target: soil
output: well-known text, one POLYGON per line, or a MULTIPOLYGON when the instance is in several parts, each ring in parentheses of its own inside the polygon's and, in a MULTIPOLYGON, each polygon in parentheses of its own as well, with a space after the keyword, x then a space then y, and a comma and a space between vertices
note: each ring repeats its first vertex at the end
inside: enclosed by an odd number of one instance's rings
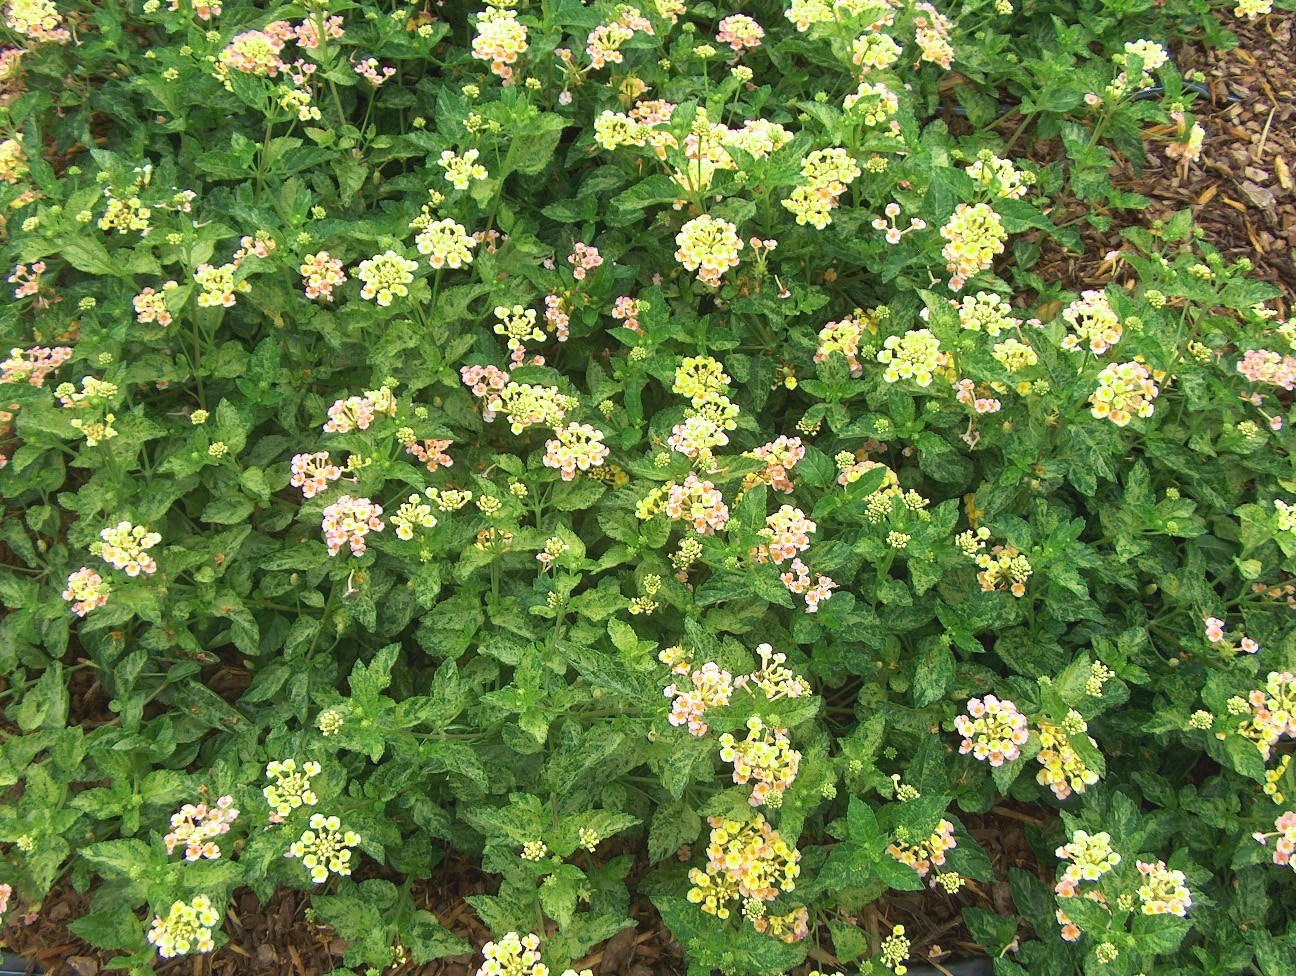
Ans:
MULTIPOLYGON (((1187 207, 1226 260, 1251 259, 1255 276, 1281 287, 1284 295, 1274 303, 1285 317, 1296 304, 1296 75, 1292 18, 1272 16, 1250 25, 1236 21, 1231 25, 1242 44, 1228 52, 1188 45, 1175 53, 1181 72, 1202 71, 1211 93, 1191 106, 1207 133, 1200 161, 1184 167, 1151 141, 1142 172, 1122 159, 1115 183, 1153 201, 1144 211, 1122 213, 1109 231, 1086 230, 1083 256, 1044 241, 1043 274, 1079 290, 1122 279, 1120 262, 1109 255, 1123 246, 1119 228, 1153 223, 1187 207)), ((231 941, 212 956, 185 957, 156 967, 163 975, 190 971, 196 976, 315 976, 339 968, 346 944, 327 927, 307 921, 308 893, 284 890, 263 907, 248 892, 235 896, 224 927, 231 941)), ((912 959, 938 963, 979 954, 961 920, 962 909, 973 905, 1000 914, 1012 913, 1005 880, 989 886, 971 882, 954 897, 939 891, 894 894, 873 907, 876 915, 861 922, 876 932, 902 923, 913 942, 912 959)), ((85 913, 89 900, 66 879, 52 891, 38 914, 13 918, 5 933, 7 949, 41 965, 54 976, 99 976, 109 957, 72 936, 66 924, 85 913)), ((645 898, 631 906, 636 923, 575 965, 601 976, 641 976, 683 972, 682 952, 645 898)), ((479 949, 490 936, 463 897, 494 890, 495 882, 466 859, 450 853, 431 883, 417 887, 420 904, 479 949)), ((1032 851, 1026 832, 1046 825, 1037 812, 999 806, 985 816, 965 818, 966 825, 989 855, 999 879, 1015 866, 1049 878, 1032 851)), ((393 976, 471 976, 479 957, 461 956, 419 966, 407 962, 388 971, 393 976)), ((73 703, 91 726, 108 720, 102 690, 88 677, 73 684, 73 703)), ((836 963, 826 943, 805 968, 828 969, 836 963)))

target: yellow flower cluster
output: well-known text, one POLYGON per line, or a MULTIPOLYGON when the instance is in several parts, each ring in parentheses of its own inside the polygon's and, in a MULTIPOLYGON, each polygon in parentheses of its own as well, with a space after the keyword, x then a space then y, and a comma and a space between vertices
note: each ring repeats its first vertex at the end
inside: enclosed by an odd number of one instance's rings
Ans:
POLYGON ((147 530, 144 526, 134 526, 125 520, 116 525, 102 530, 100 536, 103 543, 100 553, 103 559, 117 569, 122 570, 129 576, 134 577, 141 574, 150 575, 156 572, 157 564, 147 551, 161 541, 161 534, 147 530))
POLYGON ((725 372, 721 363, 709 356, 684 357, 676 370, 672 390, 677 395, 688 397, 695 408, 716 397, 725 395, 728 391, 731 379, 725 372))
POLYGON ((879 32, 869 32, 855 39, 852 46, 852 62, 861 69, 861 73, 867 73, 874 70, 885 70, 897 61, 901 53, 901 48, 890 35, 879 32))
POLYGON ((735 225, 722 219, 703 214, 687 222, 676 236, 677 249, 674 256, 687 270, 696 272, 699 281, 712 286, 718 286, 725 271, 738 265, 740 252, 744 245, 737 233, 735 225))
POLYGON ((457 190, 467 190, 472 180, 486 180, 489 172, 478 162, 479 152, 476 148, 471 148, 461 155, 447 149, 441 153, 438 163, 445 171, 445 177, 457 190))
POLYGON ((1011 315, 1011 306, 998 295, 994 293, 982 291, 973 295, 965 296, 960 303, 956 303, 961 327, 970 331, 982 331, 993 337, 998 337, 1003 330, 1011 328, 1016 324, 1011 315))
POLYGON ((741 786, 756 780, 749 802, 754 808, 767 804, 775 808, 781 806, 783 794, 796 778, 802 754, 790 746, 787 730, 766 726, 759 716, 752 716, 746 724, 748 732, 745 740, 739 741, 730 733, 721 734, 720 740, 722 760, 733 764, 733 781, 741 786))
MULTIPOLYGON (((1037 774, 1037 782, 1050 788, 1058 799, 1065 799, 1073 793, 1082 794, 1099 780, 1098 774, 1089 768, 1070 743, 1067 729, 1041 721, 1039 730, 1042 748, 1036 759, 1043 767, 1037 774)), ((1075 734, 1084 734, 1088 726, 1081 720, 1075 734)), ((1096 748, 1098 743, 1090 736, 1088 741, 1096 748)))
POLYGON ((935 372, 948 364, 947 358, 941 350, 936 336, 928 329, 911 330, 902 336, 890 336, 884 341, 883 348, 877 355, 877 361, 886 365, 883 375, 887 382, 895 383, 902 379, 912 379, 920 386, 925 387, 931 384, 935 372))
POLYGON ((520 937, 517 932, 510 932, 498 942, 487 942, 483 949, 484 962, 475 976, 548 976, 550 970, 541 960, 539 936, 532 934, 520 937))
POLYGON ((291 845, 283 857, 300 859, 309 872, 312 883, 321 884, 329 879, 330 874, 346 876, 351 874, 351 848, 357 847, 362 839, 354 831, 342 829, 340 819, 336 816, 328 816, 316 813, 311 816, 308 829, 302 832, 300 839, 291 845))
POLYGON ((689 901, 700 906, 704 912, 726 920, 730 915, 729 903, 739 899, 771 901, 781 892, 792 892, 800 872, 800 853, 786 843, 779 832, 758 814, 754 820, 745 823, 716 817, 710 818, 710 842, 707 848, 708 862, 705 869, 693 868, 688 875, 693 886, 686 895, 689 901))
POLYGON ((318 799, 310 787, 310 778, 319 774, 322 768, 318 762, 306 761, 299 773, 294 759, 271 761, 266 768, 266 775, 276 781, 263 789, 263 795, 273 812, 272 821, 277 816, 281 820, 303 805, 314 806, 318 799))
POLYGON ((1011 372, 1017 372, 1025 368, 1032 367, 1038 364, 1038 356, 1031 346, 1015 338, 1010 337, 1004 341, 994 345, 992 353, 995 359, 1011 372))
POLYGON ((405 258, 394 250, 389 249, 383 253, 361 262, 355 274, 365 283, 361 291, 362 299, 376 300, 378 305, 385 307, 391 304, 394 297, 404 297, 408 295, 408 286, 413 280, 413 273, 418 267, 417 262, 405 258))
POLYGON ((995 256, 1002 253, 1008 236, 998 215, 988 204, 980 203, 973 205, 960 203, 949 220, 941 229, 940 234, 948 242, 941 252, 947 263, 947 269, 952 275, 950 286, 953 290, 959 290, 969 277, 992 266, 995 256))
POLYGON ((458 269, 472 263, 473 259, 472 251, 477 242, 468 234, 463 226, 450 218, 431 222, 415 237, 415 245, 420 254, 428 256, 430 265, 435 269, 446 267, 458 269))
POLYGON ((9 183, 16 183, 27 175, 28 171, 27 162, 20 143, 12 138, 7 138, 0 142, 0 180, 9 183))
POLYGON ((211 930, 218 924, 221 918, 206 895, 198 895, 188 902, 178 900, 173 903, 166 917, 155 916, 152 926, 147 936, 148 942, 157 947, 159 956, 163 958, 172 958, 195 950, 201 953, 212 951, 215 947, 211 930))
POLYGON ((603 442, 604 433, 588 424, 570 424, 566 427, 555 430, 555 438, 546 442, 546 452, 543 462, 546 467, 560 469, 563 481, 570 481, 574 479, 578 470, 585 471, 602 466, 610 451, 603 442))
POLYGON ((806 183, 795 188, 790 196, 781 203, 795 217, 798 225, 809 224, 817 229, 823 229, 831 223, 831 211, 838 205, 838 199, 845 190, 862 172, 851 153, 842 148, 831 148, 813 151, 802 160, 801 169, 806 183))
MULTIPOLYGON (((894 119, 899 109, 898 97, 884 83, 861 82, 855 92, 847 94, 842 105, 847 112, 862 119, 865 126, 874 127, 894 119)), ((898 123, 892 121, 891 129, 898 132, 898 123)))
POLYGON ((914 869, 920 877, 926 879, 934 867, 942 867, 946 862, 946 852, 957 847, 953 825, 949 820, 941 819, 930 836, 912 844, 899 835, 887 848, 887 853, 900 862, 914 869))
POLYGON ((967 173, 980 185, 992 190, 996 195, 1003 198, 1020 199, 1026 195, 1029 187, 1035 182, 1034 174, 1018 171, 1010 160, 998 157, 988 150, 983 150, 968 168, 967 173))
POLYGON ((415 527, 434 528, 439 522, 432 513, 432 507, 424 502, 421 496, 416 493, 410 495, 390 518, 390 523, 394 526, 397 538, 407 541, 413 539, 415 527))
POLYGON ((579 405, 576 398, 560 393, 556 388, 509 382, 505 388, 488 396, 487 407, 491 414, 502 413, 508 417, 511 431, 516 435, 532 425, 555 428, 565 419, 567 413, 579 405))
POLYGON ((1147 367, 1140 363, 1131 361, 1107 366, 1097 375, 1098 386, 1089 398, 1092 415, 1098 419, 1107 418, 1120 427, 1127 426, 1135 416, 1142 418, 1150 417, 1154 411, 1154 401, 1160 391, 1153 381, 1147 367))
POLYGON ((1063 310, 1062 317, 1071 330, 1062 340, 1062 348, 1072 351, 1085 348, 1096 355, 1103 355, 1122 339, 1122 326, 1105 293, 1097 290, 1088 290, 1063 310))

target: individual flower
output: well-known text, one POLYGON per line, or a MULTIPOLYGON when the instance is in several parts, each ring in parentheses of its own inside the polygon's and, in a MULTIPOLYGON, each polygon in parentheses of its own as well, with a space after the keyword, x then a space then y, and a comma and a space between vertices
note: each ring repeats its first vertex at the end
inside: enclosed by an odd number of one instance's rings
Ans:
POLYGON ((408 295, 408 286, 413 280, 413 273, 418 267, 417 262, 405 258, 390 248, 384 253, 361 262, 355 274, 364 282, 360 297, 369 300, 376 300, 378 305, 385 307, 390 305, 394 297, 404 297, 408 295))
POLYGON ((171 831, 163 838, 169 855, 182 844, 185 848, 185 859, 190 862, 205 859, 218 859, 221 854, 220 847, 214 842, 216 838, 228 832, 232 823, 239 817, 239 810, 233 806, 233 796, 226 795, 221 797, 210 807, 205 803, 183 805, 170 819, 171 831))
POLYGON ((677 250, 674 257, 688 270, 697 272, 698 280, 708 285, 718 286, 725 271, 738 265, 740 251, 744 245, 732 223, 704 214, 687 222, 676 236, 677 250))
POLYGON ((339 818, 315 813, 310 816, 309 826, 285 853, 283 857, 300 859, 303 865, 308 870, 312 883, 323 884, 331 875, 346 876, 351 874, 352 849, 360 845, 361 837, 352 830, 343 830, 339 818))
POLYGON ((570 424, 554 431, 556 437, 546 442, 546 452, 543 462, 545 466, 561 470, 563 481, 572 481, 578 471, 586 471, 601 466, 609 455, 609 449, 602 443, 604 433, 587 424, 570 424))
POLYGON ((308 499, 328 489, 331 482, 338 480, 342 474, 342 469, 330 461, 328 452, 314 452, 316 453, 294 455, 291 462, 291 485, 302 489, 303 496, 308 499))
POLYGON ((72 609, 77 616, 83 618, 94 609, 106 605, 111 589, 111 585, 97 573, 87 567, 83 567, 69 575, 65 589, 62 594, 63 599, 73 604, 72 609))
POLYGON ((1154 409, 1154 400, 1160 392, 1146 366, 1138 361, 1107 365, 1097 376, 1098 386, 1090 396, 1091 412, 1095 418, 1107 418, 1119 427, 1127 426, 1134 417, 1146 418, 1152 416, 1154 409))
POLYGON ((144 526, 133 526, 129 521, 122 521, 115 526, 103 529, 99 535, 104 544, 100 553, 104 560, 131 577, 142 574, 151 575, 156 572, 157 563, 147 552, 162 540, 159 533, 148 531, 144 526))
POLYGON ((354 498, 349 495, 343 495, 333 504, 324 509, 321 526, 330 556, 336 555, 344 545, 349 545, 352 555, 356 557, 363 555, 367 547, 365 538, 369 532, 381 532, 385 526, 381 519, 383 508, 366 498, 354 498))
POLYGON ((156 946, 160 957, 167 958, 188 954, 192 951, 203 953, 212 951, 215 947, 212 937, 212 929, 219 924, 220 917, 207 896, 199 894, 190 901, 177 900, 173 903, 166 917, 155 916, 152 926, 147 935, 148 942, 156 946))
POLYGON ((415 246, 420 253, 428 256, 430 265, 435 269, 446 267, 457 270, 473 262, 472 250, 478 243, 461 224, 448 217, 428 224, 415 238, 415 246))
POLYGON ((979 761, 989 761, 995 768, 1020 757, 1020 747, 1028 741, 1027 718, 1018 711, 1013 701, 999 699, 990 693, 982 698, 971 698, 967 704, 967 714, 955 718, 955 727, 963 736, 959 754, 971 753, 979 761))

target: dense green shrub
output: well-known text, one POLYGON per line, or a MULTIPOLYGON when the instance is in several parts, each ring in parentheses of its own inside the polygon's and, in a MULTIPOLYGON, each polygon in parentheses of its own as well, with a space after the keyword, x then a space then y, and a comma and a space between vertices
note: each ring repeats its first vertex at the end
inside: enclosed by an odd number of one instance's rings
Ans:
POLYGON ((1190 33, 1228 42, 1205 2, 898 3, 810 0, 736 8, 678 1, 509 5, 86 3, 13 0, 6 6, 0 189, 13 299, 4 309, 0 648, 7 735, 0 749, 0 873, 12 917, 33 914, 62 877, 94 899, 72 930, 138 972, 173 954, 217 950, 230 892, 305 888, 358 970, 470 951, 411 896, 450 847, 479 858, 499 892, 468 899, 496 938, 482 973, 560 971, 626 925, 631 889, 649 893, 697 972, 784 973, 822 948, 865 972, 904 971, 905 934, 878 930, 872 905, 890 889, 959 891, 994 874, 960 817, 1007 803, 1041 816, 1037 853, 1057 888, 1022 870, 1008 877, 1019 918, 964 912, 1001 974, 1291 973, 1292 736, 1296 734, 1296 517, 1285 392, 1296 386, 1296 329, 1264 304, 1278 295, 1200 241, 1188 214, 1126 237, 1110 286, 1052 280, 1039 270, 1043 248, 1083 248, 1082 225, 1057 226, 1050 215, 1079 198, 1096 228, 1145 201, 1108 183, 1114 152, 1138 162, 1149 137, 1190 165, 1201 144, 1184 87, 1162 44, 1190 33))

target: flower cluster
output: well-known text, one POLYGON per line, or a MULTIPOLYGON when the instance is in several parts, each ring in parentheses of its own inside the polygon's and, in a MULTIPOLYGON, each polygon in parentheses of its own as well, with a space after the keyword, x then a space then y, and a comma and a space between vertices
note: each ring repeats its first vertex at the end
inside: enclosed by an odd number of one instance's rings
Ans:
POLYGON ((791 505, 784 505, 775 513, 767 516, 765 526, 759 533, 769 541, 752 550, 752 557, 758 562, 772 561, 777 564, 806 551, 810 545, 810 534, 816 531, 816 523, 806 517, 803 511, 791 505))
POLYGON ((490 70, 507 84, 512 83, 514 71, 513 67, 519 56, 528 50, 527 28, 518 21, 510 3, 498 2, 477 14, 477 31, 472 41, 472 56, 477 59, 490 62, 490 70))
POLYGON ((343 495, 333 504, 323 509, 321 526, 330 556, 338 555, 344 545, 349 545, 352 555, 356 557, 363 555, 367 547, 365 538, 369 532, 381 532, 385 526, 381 519, 383 507, 366 498, 354 498, 349 495, 343 495))
POLYGON ((1019 171, 1010 160, 998 157, 988 150, 982 150, 966 172, 980 185, 990 189, 1000 198, 1020 199, 1027 195, 1029 187, 1035 183, 1034 173, 1019 171))
POLYGON ((489 174, 485 167, 477 162, 480 154, 476 148, 470 148, 460 155, 449 149, 442 151, 437 164, 445 170, 445 179, 458 190, 467 190, 471 182, 487 179, 489 174))
POLYGON ((285 853, 283 857, 300 859, 303 865, 308 870, 312 883, 323 884, 331 875, 346 876, 351 874, 352 848, 357 847, 362 839, 352 830, 343 830, 339 818, 316 813, 311 815, 308 827, 285 853))
POLYGON ((554 431, 556 437, 546 442, 546 452, 543 462, 545 466, 560 470, 564 481, 574 480, 578 470, 585 471, 601 466, 609 455, 609 449, 602 443, 604 433, 587 424, 570 424, 554 431))
POLYGON ((735 225, 725 220, 704 214, 687 222, 681 229, 675 239, 678 246, 674 257, 688 270, 697 273, 698 280, 707 285, 718 286, 725 271, 739 265, 739 253, 744 245, 737 233, 735 225))
POLYGON ((150 287, 146 287, 131 301, 136 314, 136 320, 142 324, 156 323, 164 327, 169 326, 173 320, 173 315, 166 303, 167 293, 178 288, 178 282, 171 280, 162 285, 162 291, 157 291, 150 287))
POLYGON ((817 349, 812 361, 819 363, 827 362, 830 355, 835 352, 840 354, 846 359, 852 376, 858 378, 863 374, 863 366, 858 357, 865 332, 876 335, 877 325, 876 316, 857 308, 852 314, 838 322, 830 322, 819 332, 817 349))
POLYGON ((434 528, 438 523, 430 505, 423 501, 423 497, 416 493, 410 495, 389 519, 394 528, 396 537, 407 542, 413 538, 415 528, 434 528))
POLYGON ((659 653, 659 660, 671 667, 673 673, 687 679, 687 685, 672 683, 664 689, 664 696, 673 700, 669 721, 674 726, 687 725, 690 733, 695 736, 705 735, 709 727, 704 718, 706 710, 728 704, 736 686, 732 674, 709 661, 696 670, 682 647, 670 647, 659 653))
POLYGON ((1008 236, 998 215, 987 203, 972 204, 960 203, 949 220, 939 232, 947 242, 941 253, 947 262, 947 270, 951 273, 950 288, 955 291, 961 290, 968 278, 991 267, 996 256, 1002 253, 1008 236))
POLYGON ((294 759, 276 760, 267 764, 266 776, 275 780, 261 791, 272 811, 272 822, 280 822, 299 807, 316 805, 318 798, 311 788, 310 779, 320 774, 322 767, 318 762, 311 761, 303 762, 300 773, 294 759))
POLYGON ((203 953, 212 951, 215 947, 211 931, 219 924, 220 916, 207 896, 199 894, 188 902, 180 900, 174 901, 166 917, 156 915, 147 936, 148 942, 157 947, 159 956, 163 958, 171 958, 195 951, 203 953))
POLYGON ((338 480, 342 475, 342 469, 331 462, 328 452, 322 452, 296 454, 292 459, 290 484, 301 489, 304 497, 308 499, 327 490, 332 482, 338 480))
POLYGON ((740 741, 727 732, 720 736, 720 755, 722 760, 733 765, 733 782, 743 786, 755 779, 749 802, 754 807, 765 805, 776 807, 781 806, 783 794, 796 778, 802 754, 791 747, 786 729, 770 728, 756 715, 746 722, 747 738, 740 741))
POLYGON ((4 8, 4 20, 5 26, 20 34, 41 42, 63 44, 71 40, 71 34, 63 25, 62 16, 53 0, 11 0, 4 8))
POLYGON ((84 617, 93 610, 106 605, 111 589, 110 584, 97 573, 87 567, 82 567, 69 575, 62 595, 63 599, 73 604, 72 610, 79 617, 84 617))
POLYGON ((791 892, 800 873, 800 853, 786 843, 779 832, 758 814, 754 820, 745 823, 717 817, 710 818, 710 842, 707 848, 708 862, 705 870, 693 867, 688 874, 692 886, 687 895, 689 901, 699 905, 704 912, 726 920, 730 915, 729 903, 740 899, 767 902, 776 898, 780 891, 791 892))
POLYGON ((527 428, 533 426, 556 428, 562 423, 568 413, 579 405, 576 398, 560 393, 556 388, 509 382, 502 389, 486 394, 483 419, 490 421, 498 414, 503 413, 508 419, 512 434, 520 434, 527 428))
POLYGON ((604 260, 597 248, 582 242, 576 242, 573 246, 573 251, 568 257, 568 261, 573 267, 573 277, 579 281, 585 279, 591 271, 602 265, 604 260))
POLYGON ((886 365, 883 376, 887 382, 895 383, 902 379, 911 379, 920 386, 925 387, 931 384, 934 373, 947 365, 948 359, 940 348, 939 341, 928 328, 909 331, 901 336, 894 335, 886 337, 882 350, 877 353, 877 361, 886 365))
POLYGON ((699 479, 694 473, 690 473, 682 484, 669 483, 658 489, 641 503, 640 518, 647 518, 661 510, 673 521, 682 521, 690 523, 694 531, 702 535, 711 535, 725 527, 729 518, 729 510, 720 491, 709 481, 699 479), (649 503, 650 507, 645 513, 644 503, 649 503))
POLYGON ((24 350, 16 347, 9 350, 9 357, 0 362, 0 383, 26 383, 34 387, 42 387, 47 377, 71 357, 73 350, 69 347, 35 347, 24 350))
POLYGON ((218 859, 222 852, 214 839, 228 832, 232 823, 239 817, 239 810, 233 806, 233 796, 226 795, 221 797, 210 808, 206 803, 186 804, 170 818, 171 831, 163 838, 169 855, 177 846, 185 845, 185 860, 218 859))
POLYGON ((764 470, 747 476, 744 480, 744 491, 758 484, 763 483, 789 495, 793 490, 790 472, 805 455, 805 449, 800 438, 781 435, 773 441, 744 454, 744 456, 764 461, 766 465, 764 470))
POLYGON ((322 250, 317 253, 306 257, 299 268, 306 297, 313 300, 332 301, 334 288, 346 282, 347 277, 343 271, 343 262, 339 259, 333 258, 327 250, 322 250))
POLYGON ((473 262, 472 249, 477 246, 477 242, 462 225, 450 218, 445 218, 427 224, 415 238, 415 246, 419 253, 428 256, 431 267, 438 270, 445 267, 457 270, 473 262))
POLYGON ((1120 427, 1127 426, 1134 417, 1146 418, 1152 416, 1154 409, 1154 401, 1160 392, 1146 366, 1138 362, 1126 362, 1107 366, 1097 375, 1098 386, 1089 398, 1092 415, 1098 419, 1107 418, 1120 427))
POLYGON ((1084 292, 1081 297, 1068 305, 1060 314, 1071 330, 1062 338, 1062 347, 1068 350, 1087 349, 1095 355, 1103 355, 1122 339, 1122 326, 1105 293, 1101 291, 1090 290, 1084 292))
POLYGON ((476 976, 549 976, 549 968, 541 961, 540 938, 532 933, 520 938, 517 932, 510 932, 497 942, 488 941, 483 948, 484 963, 477 971, 476 976))
POLYGON ((409 293, 407 286, 413 281, 413 273, 418 267, 418 262, 405 258, 394 250, 389 249, 383 253, 361 262, 355 274, 364 283, 360 296, 367 300, 375 300, 380 307, 390 306, 394 297, 406 297, 409 293))
POLYGON ((142 526, 135 526, 127 521, 122 521, 115 526, 103 529, 99 535, 103 542, 101 557, 116 569, 123 571, 132 578, 142 574, 151 575, 157 571, 157 563, 147 552, 161 541, 161 535, 142 526))
POLYGON ((1277 837, 1272 858, 1273 863, 1280 866, 1289 866, 1296 872, 1296 820, 1296 811, 1286 811, 1274 821, 1275 832, 1269 833, 1258 832, 1252 835, 1259 844, 1267 844, 1269 837, 1277 837))
POLYGON ((1288 391, 1296 390, 1296 358, 1265 349, 1253 349, 1246 351, 1237 365, 1237 371, 1252 383, 1277 386, 1288 391))
MULTIPOLYGON (((1039 735, 1042 749, 1036 757, 1042 768, 1036 775, 1037 782, 1050 788, 1058 799, 1065 799, 1073 793, 1081 794, 1100 779, 1098 773, 1089 767, 1071 744, 1069 736, 1085 734, 1088 726, 1073 710, 1066 725, 1062 726, 1041 722, 1039 726, 1039 735)), ((1096 750, 1097 744, 1093 738, 1087 736, 1089 742, 1096 750)))
MULTIPOLYGON (((946 853, 957 846, 953 825, 949 820, 941 819, 932 833, 927 837, 914 842, 908 839, 905 832, 898 830, 896 837, 886 849, 887 853, 900 862, 914 869, 920 878, 927 879, 933 868, 943 867, 947 860, 946 853)), ((931 878, 931 883, 936 885, 936 878, 931 878)))
POLYGON ((1143 915, 1156 915, 1171 914, 1183 918, 1192 904, 1191 893, 1185 884, 1186 876, 1183 871, 1168 869, 1164 861, 1151 862, 1136 861, 1142 881, 1138 889, 1138 895, 1143 915))
POLYGON ((806 602, 806 613, 816 613, 821 602, 827 601, 838 586, 831 578, 821 574, 815 574, 813 581, 809 567, 799 558, 793 558, 790 569, 780 574, 780 579, 791 593, 802 595, 806 602))
POLYGON ((367 430, 379 413, 390 416, 394 415, 396 410, 395 400, 388 388, 384 387, 374 391, 365 391, 364 396, 352 396, 344 400, 335 401, 327 410, 329 420, 323 425, 322 430, 327 433, 349 433, 356 430, 367 430))
POLYGON ((781 205, 795 216, 798 225, 810 224, 816 229, 823 229, 831 223, 831 211, 837 207, 839 198, 862 171, 853 156, 843 148, 834 147, 811 152, 802 160, 801 169, 805 183, 795 188, 789 197, 781 205))
POLYGON ((447 468, 453 466, 453 460, 447 452, 454 442, 450 439, 427 438, 420 441, 413 439, 404 442, 407 453, 412 455, 425 465, 428 471, 433 473, 440 468, 447 468))
POLYGON ((1005 330, 1015 326, 1016 322, 1011 315, 1011 306, 995 293, 982 291, 964 297, 961 302, 956 303, 960 325, 965 330, 983 332, 992 337, 997 337, 1005 330))
POLYGON ((1020 757, 1020 747, 1028 741, 1027 720, 1012 701, 999 699, 990 693, 983 698, 971 698, 967 704, 967 714, 956 717, 955 728, 964 736, 959 750, 960 754, 970 753, 979 761, 988 761, 996 767, 1015 760, 1020 757))
POLYGON ((744 14, 733 14, 722 19, 719 23, 716 38, 717 42, 729 45, 736 54, 740 55, 759 46, 765 35, 764 30, 756 20, 744 14))
POLYGON ((1092 835, 1083 830, 1075 830, 1069 843, 1057 848, 1055 856, 1068 863, 1054 890, 1060 897, 1074 897, 1082 881, 1095 882, 1122 862, 1121 855, 1112 849, 1110 833, 1100 832, 1092 835))

